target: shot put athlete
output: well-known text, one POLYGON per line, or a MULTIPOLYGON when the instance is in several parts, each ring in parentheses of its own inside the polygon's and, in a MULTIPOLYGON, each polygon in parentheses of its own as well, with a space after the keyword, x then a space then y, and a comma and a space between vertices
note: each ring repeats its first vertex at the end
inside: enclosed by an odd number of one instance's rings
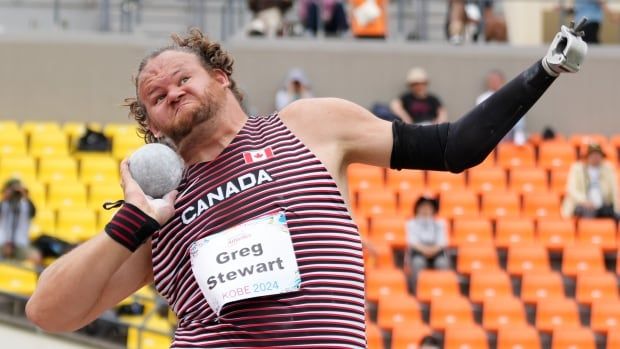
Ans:
POLYGON ((46 331, 72 331, 82 327, 144 285, 152 281, 179 318, 172 348, 239 348, 262 347, 301 348, 364 348, 365 340, 364 269, 360 237, 347 207, 346 167, 353 162, 402 169, 421 169, 459 172, 480 163, 562 72, 578 72, 587 49, 581 38, 578 28, 561 28, 546 56, 532 65, 481 104, 455 122, 429 126, 417 126, 381 120, 354 103, 334 98, 298 100, 272 116, 248 117, 239 105, 240 95, 232 76, 233 59, 196 29, 143 59, 136 78, 136 98, 130 102, 130 111, 142 128, 149 143, 164 137, 172 141, 187 166, 178 189, 163 196, 167 205, 153 205, 131 176, 126 162, 120 165, 125 203, 102 233, 61 258, 42 274, 36 291, 27 304, 28 317, 46 331))

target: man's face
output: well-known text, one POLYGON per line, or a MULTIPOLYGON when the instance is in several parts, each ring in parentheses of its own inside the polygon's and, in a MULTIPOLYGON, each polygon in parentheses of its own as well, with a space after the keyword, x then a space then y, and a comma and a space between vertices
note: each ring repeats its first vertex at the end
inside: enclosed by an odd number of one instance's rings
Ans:
POLYGON ((490 73, 490 74, 487 79, 487 85, 488 89, 492 91, 496 91, 500 89, 504 84, 504 77, 497 73, 490 73))
POLYGON ((175 51, 165 51, 148 62, 138 77, 138 96, 141 102, 145 105, 150 129, 157 138, 163 135, 170 137, 176 144, 189 134, 195 126, 206 121, 213 119, 220 109, 226 96, 226 89, 228 85, 228 80, 224 73, 217 71, 211 74, 202 66, 198 57, 191 53, 175 51))
POLYGON ((411 92, 415 95, 419 97, 424 97, 427 95, 428 91, 428 82, 416 82, 414 83, 410 83, 409 87, 410 87, 411 92))
POLYGON ((601 165, 603 161, 603 155, 598 152, 591 152, 587 157, 587 161, 588 165, 593 167, 597 167, 601 165))

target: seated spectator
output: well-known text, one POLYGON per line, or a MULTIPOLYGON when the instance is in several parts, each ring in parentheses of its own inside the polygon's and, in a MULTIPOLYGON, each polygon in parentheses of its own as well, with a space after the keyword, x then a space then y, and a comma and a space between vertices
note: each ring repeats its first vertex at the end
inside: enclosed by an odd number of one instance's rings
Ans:
POLYGON ((423 196, 418 199, 414 205, 414 217, 406 222, 407 245, 407 250, 405 254, 405 262, 411 273, 414 290, 419 271, 427 268, 446 269, 450 267, 448 258, 445 252, 448 241, 445 222, 436 217, 440 203, 437 199, 423 196))
POLYGON ((312 98, 313 94, 311 90, 310 83, 303 70, 299 68, 293 68, 288 73, 283 86, 276 92, 275 103, 276 110, 280 110, 296 100, 306 98, 312 98))
MULTIPOLYGON (((476 105, 481 103, 502 87, 505 83, 505 78, 503 73, 498 70, 492 70, 487 74, 486 81, 486 88, 488 89, 476 98, 476 105)), ((515 144, 522 145, 527 141, 526 131, 526 126, 525 115, 503 139, 503 141, 514 142, 515 144)))
POLYGON ((421 349, 441 349, 440 343, 438 339, 434 337, 429 335, 422 338, 420 342, 419 347, 421 349))
POLYGON ((485 41, 490 42, 490 41, 507 42, 507 28, 506 21, 504 17, 496 14, 493 8, 493 0, 482 0, 482 7, 483 29, 485 41))
POLYGON ((566 194, 563 204, 562 213, 565 217, 606 218, 611 218, 618 219, 618 195, 616 173, 614 167, 609 163, 604 160, 605 154, 599 144, 590 144, 587 149, 585 161, 581 161, 577 162, 571 166, 567 179, 566 194))
POLYGON ((39 264, 41 259, 37 252, 30 247, 29 234, 30 224, 36 213, 36 209, 28 195, 28 191, 19 179, 10 179, 4 184, 3 191, 3 197, 0 203, 0 236, 1 258, 22 261, 27 259, 39 264))
POLYGON ((398 98, 391 101, 390 106, 392 112, 398 116, 406 123, 427 124, 439 123, 447 121, 447 112, 438 97, 428 92, 428 87, 429 81, 428 76, 425 70, 416 66, 409 71, 406 80, 409 90, 398 98))
POLYGON ((327 36, 338 36, 348 31, 349 25, 346 12, 343 4, 341 0, 301 0, 299 11, 299 17, 304 26, 312 35, 316 36, 319 28, 320 23, 324 31, 327 36))
POLYGON ((253 14, 253 19, 250 23, 249 31, 249 35, 274 37, 282 34, 283 20, 284 15, 292 6, 292 0, 248 0, 248 6, 253 14))

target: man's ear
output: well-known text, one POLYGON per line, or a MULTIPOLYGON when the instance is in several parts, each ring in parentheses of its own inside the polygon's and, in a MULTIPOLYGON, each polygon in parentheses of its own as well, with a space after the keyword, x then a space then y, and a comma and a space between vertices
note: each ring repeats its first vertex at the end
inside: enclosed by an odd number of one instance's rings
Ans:
POLYGON ((230 81, 229 77, 223 70, 219 69, 213 69, 211 72, 211 77, 212 75, 213 79, 217 81, 225 87, 230 87, 230 81))

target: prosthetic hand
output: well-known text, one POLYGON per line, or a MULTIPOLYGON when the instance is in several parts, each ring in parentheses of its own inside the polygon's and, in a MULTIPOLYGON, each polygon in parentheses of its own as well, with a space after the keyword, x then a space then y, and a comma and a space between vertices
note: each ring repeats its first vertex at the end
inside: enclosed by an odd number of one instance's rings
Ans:
POLYGON ((542 59, 542 64, 546 72, 552 76, 557 76, 563 72, 577 73, 579 70, 587 52, 587 44, 581 39, 584 34, 582 30, 588 19, 582 18, 580 22, 576 25, 571 21, 570 28, 563 25, 560 31, 556 35, 550 46, 546 56, 542 59))

